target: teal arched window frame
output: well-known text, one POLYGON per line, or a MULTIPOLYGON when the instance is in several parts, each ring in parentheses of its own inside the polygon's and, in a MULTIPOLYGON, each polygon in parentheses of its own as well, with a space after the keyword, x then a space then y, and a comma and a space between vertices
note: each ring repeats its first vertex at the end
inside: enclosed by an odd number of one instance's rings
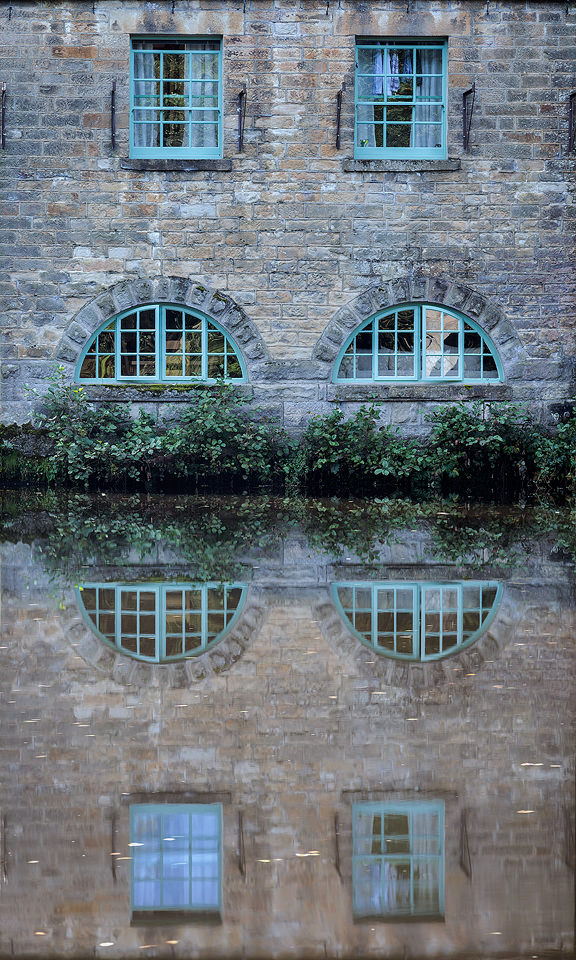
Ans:
POLYGON ((453 656, 472 646, 488 628, 496 615, 502 597, 503 587, 499 581, 449 581, 443 582, 421 581, 343 581, 332 584, 332 598, 337 611, 351 633, 362 643, 372 651, 383 656, 407 662, 421 662, 438 660, 453 656), (360 589, 370 592, 370 604, 357 611, 354 607, 350 610, 345 609, 338 592, 343 589, 352 589, 354 605, 356 601, 356 591, 360 589), (385 633, 379 629, 379 616, 382 612, 393 616, 393 629, 385 631, 387 637, 393 637, 394 649, 379 643, 379 637, 385 633), (356 628, 357 612, 370 613, 370 640, 356 628), (464 614, 480 612, 480 626, 467 634, 464 629, 464 614), (464 591, 467 587, 479 591, 479 604, 473 607, 464 605, 464 591), (379 591, 386 591, 394 597, 393 605, 384 608, 379 605, 379 591), (399 637, 412 640, 412 653, 401 652, 397 649, 399 637), (447 609, 443 609, 443 598, 449 590, 456 593, 456 604, 447 609), (484 617, 483 594, 485 590, 495 591, 495 595, 484 617), (439 630, 431 629, 427 624, 427 617, 432 613, 439 613, 439 630), (427 653, 426 640, 438 637, 439 652, 427 653), (438 606, 431 610, 426 603, 426 596, 433 591, 439 599, 438 606), (444 638, 449 633, 457 637, 457 642, 444 649, 444 638), (444 612, 451 621, 450 630, 444 629, 444 612))
POLYGON ((247 595, 247 586, 240 583, 223 583, 215 582, 201 583, 175 581, 158 583, 148 582, 131 583, 91 582, 76 586, 75 590, 78 607, 87 626, 105 645, 121 654, 143 662, 156 663, 170 663, 197 657, 214 648, 233 628, 241 614, 247 595), (106 614, 113 614, 113 629, 105 633, 99 629, 101 610, 99 606, 100 590, 114 591, 113 609, 107 607, 106 614), (224 607, 216 610, 210 610, 208 593, 209 589, 224 589, 224 607), (224 628, 210 638, 209 617, 211 613, 224 616, 224 628), (228 590, 241 590, 240 597, 232 615, 228 618, 227 601, 228 590), (96 606, 94 611, 87 611, 82 594, 88 590, 94 590, 96 594, 96 606), (144 613, 141 609, 141 594, 154 594, 154 608, 144 613), (200 621, 200 631, 186 630, 186 617, 194 614, 200 621), (180 632, 183 650, 176 654, 168 654, 167 649, 168 639, 174 645, 180 632), (154 636, 154 655, 148 655, 141 652, 142 641, 154 636), (191 608, 185 596, 187 590, 200 595, 200 607, 191 608), (182 624, 181 631, 168 631, 168 616, 171 612, 182 624), (169 592, 182 597, 182 607, 169 606, 166 599, 169 592), (193 649, 186 646, 186 638, 198 636, 201 644, 193 649), (136 622, 135 629, 128 631, 125 617, 133 617, 136 622), (126 643, 128 635, 134 642, 135 650, 128 649, 126 643), (131 594, 136 600, 129 605, 122 601, 131 594), (149 622, 143 622, 143 617, 149 617, 149 622), (95 621, 89 614, 94 613, 95 621))
POLYGON ((503 382, 505 373, 495 345, 487 333, 473 320, 459 311, 440 304, 431 303, 405 302, 375 313, 357 326, 345 341, 334 364, 332 382, 337 383, 467 383, 488 383, 503 382), (354 345, 354 375, 346 377, 340 376, 341 365, 348 350, 361 333, 371 333, 371 348, 363 357, 371 356, 371 373, 366 376, 356 376, 357 359, 354 345), (396 349, 391 353, 386 353, 387 361, 394 357, 394 372, 382 373, 379 369, 379 357, 378 340, 380 335, 393 339, 396 349), (426 372, 427 359, 436 358, 443 368, 448 357, 457 359, 457 366, 452 368, 453 373, 436 375, 426 372), (481 376, 465 375, 465 357, 470 361, 478 356, 481 369, 481 376), (465 346, 465 336, 468 332, 479 337, 479 349, 470 353, 465 346), (485 355, 490 356, 496 366, 495 376, 482 376, 485 355), (413 340, 413 351, 399 352, 398 344, 402 335, 413 340), (458 345, 456 352, 451 345, 450 352, 444 349, 447 339, 457 333, 458 345), (444 329, 445 317, 453 318, 458 324, 458 330, 444 329), (430 318, 435 315, 440 315, 439 330, 432 330, 430 318), (406 315, 413 311, 413 321, 402 328, 402 313, 406 315), (428 337, 434 338, 438 352, 429 350, 426 341, 428 337), (382 330, 379 323, 383 320, 387 320, 387 330, 382 330))
POLYGON ((224 379, 234 382, 245 382, 247 378, 246 364, 239 348, 231 335, 211 317, 196 309, 178 303, 147 303, 121 312, 104 322, 91 336, 81 353, 75 370, 75 383, 163 383, 174 384, 217 381, 221 377, 212 375, 212 364, 224 367, 224 379), (113 376, 80 376, 84 360, 94 353, 96 372, 101 364, 112 363, 113 376), (170 317, 180 313, 182 317, 182 350, 169 351, 167 347, 171 333, 177 337, 180 331, 171 329, 178 321, 170 317), (122 374, 122 357, 136 357, 137 374, 122 374), (181 357, 182 375, 170 374, 167 368, 167 358, 175 359, 181 357), (192 375, 185 375, 185 365, 188 357, 193 357, 199 366, 199 372, 192 375), (241 375, 227 376, 228 358, 236 357, 241 375), (211 351, 210 334, 223 339, 222 353, 211 351), (200 339, 193 352, 186 350, 186 337, 193 334, 200 339), (136 350, 124 350, 123 340, 128 336, 135 337, 136 350), (123 323, 128 317, 135 326, 128 330, 123 328, 123 323), (101 346, 105 338, 113 342, 113 346, 101 346))

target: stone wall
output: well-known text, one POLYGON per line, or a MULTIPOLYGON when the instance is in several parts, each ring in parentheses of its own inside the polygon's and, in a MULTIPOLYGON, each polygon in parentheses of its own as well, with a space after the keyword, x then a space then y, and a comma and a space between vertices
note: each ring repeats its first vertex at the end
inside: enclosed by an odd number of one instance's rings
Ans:
MULTIPOLYGON (((123 303, 166 299, 175 290, 201 299, 209 315, 218 291, 230 304, 222 323, 237 337, 250 367, 250 387, 258 400, 296 429, 311 412, 326 412, 338 403, 353 411, 367 397, 383 401, 383 418, 418 429, 433 403, 472 396, 528 400, 540 416, 574 393, 574 204, 569 185, 575 162, 568 154, 568 95, 574 88, 575 9, 561 0, 523 3, 476 0, 376 0, 372 3, 271 0, 207 0, 143 3, 136 0, 83 2, 13 0, 12 11, 2 9, 1 78, 7 82, 6 146, 0 165, 2 232, 2 419, 23 422, 31 416, 26 382, 42 391, 57 361, 71 372, 88 334, 123 303), (128 160, 129 34, 221 34, 224 53, 224 161, 166 164, 128 160), (487 328, 502 356, 505 384, 472 388, 426 385, 333 386, 333 360, 349 331, 376 310, 407 299, 455 305, 487 328), (448 37, 448 162, 352 161, 354 36, 448 37), (475 81, 477 90, 468 152, 462 147, 461 93, 475 81), (244 150, 237 153, 237 96, 243 82, 248 85, 244 150), (117 150, 111 149, 109 105, 112 82, 117 82, 117 150), (335 97, 344 80, 341 151, 335 148, 335 97)), ((158 402, 158 398, 117 388, 115 398, 158 402)))
MULTIPOLYGON (((409 675, 381 678, 368 656, 354 660, 334 640, 326 612, 327 586, 336 573, 293 536, 272 559, 256 551, 247 575, 262 614, 242 655, 219 672, 191 683, 186 677, 176 686, 157 677, 172 668, 149 666, 146 677, 122 677, 109 664, 96 662, 80 635, 87 632, 73 599, 72 583, 60 589, 45 573, 37 545, 2 545, 2 648, 0 652, 0 756, 3 772, 0 800, 4 881, 0 887, 0 957, 152 957, 165 958, 314 958, 530 956, 548 951, 571 956, 573 927, 573 798, 571 792, 574 609, 572 571, 534 548, 528 568, 504 572, 504 598, 474 668, 457 656, 446 661, 446 674, 428 687, 414 686, 409 675), (223 899, 221 924, 194 923, 148 927, 130 923, 130 861, 110 856, 130 857, 129 804, 167 800, 177 801, 223 803, 223 899), (354 801, 400 799, 445 800, 445 922, 397 923, 354 921, 352 909, 351 818, 354 801)), ((439 579, 438 566, 408 562, 407 543, 382 556, 381 576, 439 579)), ((355 579, 353 563, 344 576, 355 579)))

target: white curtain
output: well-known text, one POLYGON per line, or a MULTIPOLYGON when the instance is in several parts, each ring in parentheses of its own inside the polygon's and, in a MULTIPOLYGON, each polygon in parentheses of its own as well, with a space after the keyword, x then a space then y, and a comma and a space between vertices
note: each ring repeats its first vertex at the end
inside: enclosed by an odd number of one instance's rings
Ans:
MULTIPOLYGON (((442 76, 421 76, 421 86, 418 91, 419 98, 423 98, 423 102, 419 102, 415 108, 414 142, 413 147, 428 148, 436 146, 439 127, 429 125, 431 121, 439 119, 441 99, 427 100, 427 98, 433 97, 440 98, 442 91, 442 76)), ((439 73, 438 56, 438 50, 432 49, 420 48, 419 53, 422 73, 439 73)))
MULTIPOLYGON (((154 63, 155 65, 154 53, 149 49, 136 49, 134 53, 134 97, 135 119, 159 119, 159 102, 157 98, 159 91, 159 84, 156 80, 142 79, 155 77, 154 63), (154 111, 140 109, 145 105, 155 107, 154 111), (147 98, 142 100, 136 99, 140 97, 147 98)), ((138 147, 150 147, 159 146, 159 123, 134 123, 134 145, 138 147)), ((141 47, 152 46, 143 41, 141 47)))

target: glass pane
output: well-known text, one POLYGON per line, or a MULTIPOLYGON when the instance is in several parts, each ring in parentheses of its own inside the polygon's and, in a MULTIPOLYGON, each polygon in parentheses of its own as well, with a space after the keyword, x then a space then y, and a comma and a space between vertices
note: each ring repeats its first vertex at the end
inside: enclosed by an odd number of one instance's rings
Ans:
POLYGON ((414 316, 415 318, 414 310, 407 309, 398 311, 397 320, 397 326, 399 330, 414 330, 414 316))
POLYGON ((154 123, 134 123, 134 138, 135 146, 140 147, 156 147, 160 146, 160 133, 161 129, 160 124, 154 123))
POLYGON ((409 818, 407 814, 393 813, 395 814, 386 814, 384 818, 384 832, 386 837, 399 836, 408 836, 409 832, 409 818))
POLYGON ((226 376, 231 379, 242 378, 242 372, 240 364, 236 354, 228 354, 226 372, 226 376))
POLYGON ((224 377, 224 358, 216 356, 208 356, 208 377, 213 378, 224 377))
POLYGON ((380 859, 357 861, 354 878, 354 898, 356 912, 363 914, 382 914, 384 907, 382 892, 382 873, 384 865, 380 859))
POLYGON ((403 125, 395 124, 388 124, 386 128, 386 147, 406 148, 411 146, 411 132, 412 128, 410 124, 403 125))
POLYGON ((181 311, 176 309, 168 308, 166 311, 166 328, 172 330, 182 330, 183 324, 183 315, 181 311))
POLYGON ((423 47, 416 50, 416 73, 421 74, 442 74, 442 50, 423 47))
POLYGON ((135 330, 137 326, 137 313, 132 313, 122 318, 121 323, 121 330, 135 330))
POLYGON ((383 893, 385 905, 385 913, 410 913, 411 903, 411 865, 409 861, 404 862, 384 862, 383 893))
POLYGON ((154 359, 142 359, 140 363, 140 376, 147 376, 151 377, 155 376, 156 372, 156 364, 154 359))
POLYGON ((94 355, 87 355, 83 361, 80 372, 80 378, 85 379, 96 379, 96 359, 94 355))
POLYGON ((208 353, 223 353, 225 340, 224 335, 218 331, 208 331, 208 353))

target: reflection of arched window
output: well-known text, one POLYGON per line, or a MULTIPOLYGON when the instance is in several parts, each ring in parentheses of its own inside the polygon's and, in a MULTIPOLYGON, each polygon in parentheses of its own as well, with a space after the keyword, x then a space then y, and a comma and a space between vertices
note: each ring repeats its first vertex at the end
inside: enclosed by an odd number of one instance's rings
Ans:
POLYGON ((157 305, 152 304, 125 311, 103 325, 93 336, 81 354, 76 375, 78 381, 105 382, 157 382, 176 383, 214 380, 221 377, 230 380, 244 380, 246 375, 240 352, 230 336, 213 320, 199 311, 186 307, 165 304, 157 305))
POLYGON ((179 914, 186 912, 219 913, 221 904, 222 844, 222 808, 220 804, 137 804, 130 807, 131 873, 131 898, 133 920, 139 913, 158 911, 179 914))
POLYGON ((409 916, 420 920, 440 918, 443 914, 444 886, 443 848, 444 844, 444 802, 421 802, 365 803, 355 804, 353 810, 353 887, 355 915, 398 919, 409 916))
POLYGON ((138 660, 154 662, 167 662, 197 656, 212 648, 224 637, 239 615, 246 596, 246 587, 240 584, 204 583, 148 583, 133 584, 88 583, 76 589, 78 602, 93 631, 108 645, 138 660))
POLYGON ((488 336, 474 321, 454 310, 432 305, 408 304, 378 313, 355 330, 344 346, 335 364, 335 382, 364 381, 417 381, 474 382, 503 380, 502 368, 494 345, 488 336))
POLYGON ((493 618, 500 600, 502 588, 497 582, 481 581, 457 581, 446 583, 412 582, 338 583, 333 586, 334 599, 341 615, 359 639, 382 655, 412 661, 436 660, 458 652, 473 643, 493 618))

